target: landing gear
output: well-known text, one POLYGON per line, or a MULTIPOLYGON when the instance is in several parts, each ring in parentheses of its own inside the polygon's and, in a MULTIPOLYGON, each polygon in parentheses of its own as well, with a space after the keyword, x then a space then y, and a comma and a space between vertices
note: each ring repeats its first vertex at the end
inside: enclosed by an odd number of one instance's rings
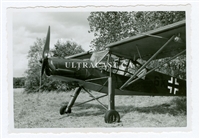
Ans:
POLYGON ((67 114, 67 113, 71 113, 71 108, 67 108, 68 106, 66 104, 64 107, 63 105, 60 109, 60 115, 67 114))
POLYGON ((112 78, 111 75, 108 79, 108 89, 109 101, 108 110, 105 114, 104 119, 106 123, 113 123, 120 122, 120 117, 119 113, 115 110, 115 103, 114 101, 115 97, 114 99, 115 95, 115 89, 112 83, 114 82, 112 82, 112 78))
POLYGON ((60 113, 61 115, 69 113, 71 113, 71 108, 74 104, 82 88, 83 87, 80 87, 76 88, 76 89, 69 103, 67 104, 69 105, 65 105, 60 108, 60 113))
POLYGON ((113 80, 112 76, 110 76, 109 78, 108 76, 108 100, 109 98, 108 108, 105 106, 98 100, 99 98, 107 96, 107 95, 105 95, 98 97, 93 96, 92 94, 83 87, 79 87, 75 90, 73 95, 69 103, 67 104, 69 105, 65 105, 60 108, 60 113, 61 115, 69 113, 71 113, 71 109, 75 102, 81 90, 82 89, 83 89, 91 96, 92 96, 93 99, 92 99, 88 101, 83 102, 82 104, 95 100, 99 102, 103 108, 107 110, 105 114, 104 119, 106 123, 113 123, 120 122, 120 117, 119 113, 115 110, 115 90, 112 79, 113 80))
POLYGON ((67 105, 65 105, 61 107, 60 110, 60 115, 66 114, 65 113, 65 111, 67 107, 67 105))
POLYGON ((105 115, 104 119, 106 123, 113 123, 120 122, 120 116, 118 112, 114 110, 108 110, 105 115))

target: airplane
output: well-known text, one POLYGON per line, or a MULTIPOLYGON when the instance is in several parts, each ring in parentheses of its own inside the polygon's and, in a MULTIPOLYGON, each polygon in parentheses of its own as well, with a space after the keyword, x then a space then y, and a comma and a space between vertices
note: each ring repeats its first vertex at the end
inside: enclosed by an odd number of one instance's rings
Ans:
POLYGON ((137 35, 129 38, 112 43, 106 46, 106 49, 101 51, 88 51, 63 58, 51 57, 49 53, 50 37, 50 27, 49 25, 45 44, 43 50, 41 64, 42 62, 41 77, 42 77, 44 73, 51 78, 69 83, 70 82, 74 84, 76 88, 71 99, 68 104, 61 107, 60 112, 61 115, 71 113, 76 100, 82 89, 83 89, 93 98, 82 103, 81 104, 96 100, 106 111, 104 118, 105 123, 113 123, 120 122, 120 116, 115 107, 115 95, 129 95, 152 96, 186 96, 186 80, 181 79, 155 71, 157 69, 179 56, 186 54, 186 22, 184 20, 137 35), (146 68, 152 60, 166 58, 170 58, 167 61, 151 69, 146 68), (108 105, 107 107, 98 100, 101 98, 108 96, 108 105), (103 93, 100 97, 95 97, 89 90, 91 90, 103 93))

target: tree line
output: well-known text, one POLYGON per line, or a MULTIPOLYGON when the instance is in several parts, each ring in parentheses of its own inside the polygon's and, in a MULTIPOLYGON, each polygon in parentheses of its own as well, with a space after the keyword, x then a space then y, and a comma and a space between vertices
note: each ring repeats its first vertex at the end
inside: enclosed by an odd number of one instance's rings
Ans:
MULTIPOLYGON (((114 11, 112 12, 91 12, 87 20, 90 27, 88 32, 94 34, 94 38, 91 42, 90 47, 94 49, 95 51, 104 50, 107 44, 131 37, 140 33, 155 29, 172 23, 180 21, 185 19, 185 11, 144 11, 134 12, 114 11)), ((14 80, 14 87, 20 86, 15 81, 20 82, 24 82, 25 91, 30 93, 37 92, 40 85, 40 75, 41 65, 39 61, 41 59, 43 46, 44 48, 45 39, 37 38, 33 45, 31 46, 27 56, 28 60, 28 68, 25 73, 27 77, 22 78, 14 80)), ((158 71, 174 76, 178 77, 182 79, 186 79, 186 55, 177 58, 169 63, 165 64, 165 66, 158 69, 158 71)), ((54 47, 52 51, 51 49, 52 56, 63 58, 67 56, 82 52, 84 51, 81 46, 75 42, 68 41, 62 42, 58 40, 54 47)), ((42 82, 42 86, 39 90, 46 91, 51 91, 55 90, 60 91, 70 90, 73 86, 72 84, 67 84, 63 82, 59 81, 54 81, 44 76, 43 75, 42 82)), ((150 68, 154 67, 158 64, 168 59, 166 57, 165 59, 157 60, 152 61, 148 67, 150 68)))

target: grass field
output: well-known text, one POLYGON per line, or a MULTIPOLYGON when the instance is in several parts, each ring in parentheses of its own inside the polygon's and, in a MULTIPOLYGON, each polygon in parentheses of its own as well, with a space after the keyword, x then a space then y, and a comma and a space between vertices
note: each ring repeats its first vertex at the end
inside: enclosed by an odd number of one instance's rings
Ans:
MULTIPOLYGON (((67 103, 70 99, 70 95, 72 95, 72 91, 66 93, 66 92, 57 93, 55 92, 46 92, 39 94, 28 94, 22 91, 24 89, 14 89, 14 124, 15 128, 73 128, 96 127, 183 127, 187 126, 186 103, 185 97, 161 97, 139 96, 116 96, 115 99, 116 110, 118 111, 121 117, 121 121, 119 123, 109 124, 105 124, 104 119, 105 109, 101 106, 95 101, 94 101, 72 108, 72 113, 68 115, 60 115, 59 110, 62 105, 67 103)), ((91 99, 87 94, 83 92, 78 96, 76 103, 79 103, 89 99, 91 99)), ((106 105, 108 104, 108 98, 104 97, 99 100, 106 105)), ((101 94, 95 92, 91 92, 96 96, 101 94)))

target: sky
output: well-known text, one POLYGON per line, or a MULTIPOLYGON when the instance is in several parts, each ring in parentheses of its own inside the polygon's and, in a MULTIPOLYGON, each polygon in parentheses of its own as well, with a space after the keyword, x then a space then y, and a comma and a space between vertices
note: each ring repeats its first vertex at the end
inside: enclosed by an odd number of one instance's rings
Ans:
POLYGON ((28 58, 27 60, 28 51, 30 50, 30 46, 32 46, 36 40, 36 38, 42 38, 46 37, 48 26, 51 28, 50 49, 52 49, 57 41, 58 40, 71 40, 82 46, 82 47, 85 51, 90 50, 89 46, 94 37, 93 33, 88 33, 89 29, 89 24, 87 20, 87 19, 90 14, 89 12, 17 12, 13 13, 13 21, 12 19, 13 25, 13 76, 16 77, 20 77, 24 76, 24 72, 28 67, 28 58))

